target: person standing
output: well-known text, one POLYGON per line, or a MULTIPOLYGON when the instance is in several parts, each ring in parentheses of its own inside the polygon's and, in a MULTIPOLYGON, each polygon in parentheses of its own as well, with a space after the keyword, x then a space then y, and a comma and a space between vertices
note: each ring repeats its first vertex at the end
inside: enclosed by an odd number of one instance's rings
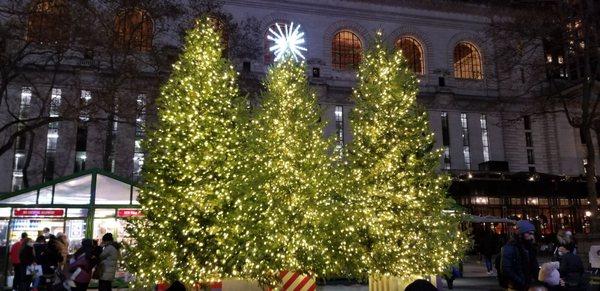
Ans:
POLYGON ((42 232, 43 237, 47 240, 48 238, 49 240, 50 234, 51 236, 50 229, 47 227, 45 227, 42 232))
POLYGON ((510 241, 502 247, 500 264, 502 274, 503 286, 511 290, 527 290, 531 284, 537 281, 539 268, 534 245, 535 237, 535 227, 530 221, 526 220, 517 221, 516 230, 516 238, 510 241))
POLYGON ((119 257, 119 250, 120 246, 114 242, 114 239, 112 233, 105 233, 102 238, 102 244, 104 247, 99 257, 100 262, 99 265, 100 270, 99 275, 99 291, 112 291, 112 282, 114 281, 117 268, 117 264, 119 257))
POLYGON ((497 240, 494 234, 490 232, 487 232, 483 239, 481 243, 481 253, 484 259, 487 272, 488 276, 493 274, 493 268, 492 259, 495 254, 497 254, 498 246, 497 240))
POLYGON ((48 243, 42 253, 39 255, 40 259, 40 263, 42 266, 43 278, 43 282, 40 284, 48 290, 55 290, 54 285, 58 285, 61 284, 61 279, 59 275, 59 266, 62 262, 63 258, 60 252, 58 244, 58 239, 54 235, 50 235, 48 239, 48 243))
POLYGON ((92 277, 92 273, 93 269, 98 262, 98 258, 96 254, 92 239, 83 239, 81 248, 73 255, 73 261, 70 265, 69 269, 71 273, 71 280, 73 280, 75 284, 75 287, 71 288, 71 291, 85 291, 88 287, 92 277))
POLYGON ((29 290, 29 287, 32 283, 35 271, 33 268, 35 261, 34 246, 33 242, 30 238, 26 238, 23 244, 19 255, 21 266, 21 281, 20 286, 18 286, 19 290, 25 291, 29 290), (29 274, 27 273, 29 268, 29 274))
POLYGON ((583 276, 584 272, 584 267, 581 258, 577 255, 572 252, 576 248, 574 243, 559 247, 558 251, 560 259, 560 264, 559 271, 561 279, 560 284, 564 289, 569 290, 580 290, 582 291, 587 290, 587 282, 585 281, 583 276))
MULTIPOLYGON (((33 246, 36 264, 41 268, 42 266, 42 260, 43 262, 42 254, 44 254, 46 250, 46 239, 43 235, 39 235, 36 240, 33 246)), ((42 276, 36 276, 34 279, 32 286, 32 291, 37 291, 38 287, 39 287, 42 280, 42 276)))
POLYGON ((22 276, 23 272, 22 267, 20 260, 20 252, 24 243, 28 236, 27 233, 23 232, 19 241, 12 245, 10 249, 9 255, 10 263, 12 264, 14 272, 13 285, 13 290, 18 290, 22 280, 22 276))
POLYGON ((66 270, 68 266, 68 254, 69 256, 68 249, 68 239, 66 235, 62 233, 58 233, 56 237, 57 238, 56 245, 62 257, 62 261, 63 263, 61 266, 61 270, 66 270))

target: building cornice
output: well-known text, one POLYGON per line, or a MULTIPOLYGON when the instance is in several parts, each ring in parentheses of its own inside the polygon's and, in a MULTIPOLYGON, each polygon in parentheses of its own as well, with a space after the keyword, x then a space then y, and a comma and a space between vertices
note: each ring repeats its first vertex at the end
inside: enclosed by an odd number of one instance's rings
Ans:
MULTIPOLYGON (((361 20, 408 24, 423 26, 432 26, 465 29, 475 29, 483 27, 487 25, 489 20, 483 8, 477 11, 454 9, 448 10, 441 8, 434 8, 440 5, 433 6, 429 9, 424 8, 415 4, 403 6, 401 1, 393 7, 373 1, 367 1, 345 0, 330 0, 326 1, 306 0, 280 0, 276 1, 272 0, 223 0, 224 4, 233 6, 266 9, 281 11, 292 11, 296 13, 301 13, 317 15, 324 15, 330 17, 334 16, 356 20, 361 20)), ((455 3, 454 6, 461 6, 455 3)))
POLYGON ((416 9, 431 10, 456 13, 485 15, 489 10, 489 6, 482 4, 467 3, 466 1, 454 0, 344 0, 342 1, 373 4, 391 6, 396 6, 407 7, 416 9))

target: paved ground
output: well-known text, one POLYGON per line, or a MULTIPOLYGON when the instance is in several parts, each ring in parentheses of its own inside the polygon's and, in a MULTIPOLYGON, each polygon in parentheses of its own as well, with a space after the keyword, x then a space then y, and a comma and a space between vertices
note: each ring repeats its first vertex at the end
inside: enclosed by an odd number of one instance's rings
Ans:
MULTIPOLYGON (((464 274, 463 278, 457 278, 454 282, 454 290, 460 291, 463 290, 491 290, 489 291, 505 290, 498 285, 497 277, 493 276, 487 275, 484 263, 475 259, 468 258, 465 262, 463 266, 463 270, 464 274)), ((449 290, 444 279, 439 289, 440 290, 449 290)))
MULTIPOLYGON (((459 278, 454 281, 454 287, 452 290, 460 291, 467 290, 481 290, 500 291, 504 289, 499 286, 496 276, 487 275, 484 263, 474 258, 468 258, 465 262, 463 268, 464 274, 464 278, 459 278)), ((438 288, 438 290, 448 290, 445 280, 442 280, 442 284, 438 288)), ((596 291, 600 290, 598 285, 588 287, 588 291, 596 291)), ((540 264, 541 264, 549 260, 545 258, 538 258, 540 264)))
MULTIPOLYGON (((464 276, 463 278, 459 278, 454 281, 454 288, 451 290, 461 291, 474 290, 487 291, 485 290, 494 291, 500 291, 505 290, 498 286, 497 278, 494 276, 487 275, 483 262, 479 261, 475 258, 467 258, 463 266, 464 276)), ((367 291, 369 286, 363 285, 358 285, 356 286, 325 286, 327 287, 320 286, 318 290, 331 291, 336 291, 340 290, 347 291, 367 291)), ((448 290, 445 280, 441 280, 438 290, 448 290)), ((590 286, 589 290, 600 290, 597 285, 595 286, 590 286)), ((548 260, 541 258, 543 259, 539 259, 540 264, 548 260)))

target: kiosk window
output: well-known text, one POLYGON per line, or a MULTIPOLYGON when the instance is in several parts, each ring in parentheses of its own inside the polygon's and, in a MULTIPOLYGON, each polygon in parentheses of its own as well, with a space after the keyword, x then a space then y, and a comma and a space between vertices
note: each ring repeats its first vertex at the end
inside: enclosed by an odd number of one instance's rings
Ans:
POLYGON ((11 214, 11 208, 7 207, 3 208, 0 208, 0 217, 9 217, 11 214))
POLYGON ((129 184, 101 175, 97 175, 96 193, 95 200, 95 204, 117 204, 124 205, 130 204, 131 192, 131 187, 129 184))
POLYGON ((74 205, 88 204, 90 203, 91 183, 92 176, 88 175, 61 183, 55 185, 55 190, 53 204, 67 204, 74 205))
POLYGON ((50 186, 40 189, 39 193, 38 204, 51 204, 52 202, 52 186, 50 186))
POLYGON ((87 217, 88 211, 88 209, 82 208, 70 208, 68 209, 67 210, 67 216, 68 218, 72 218, 87 217))
POLYGON ((11 197, 0 201, 1 203, 12 204, 36 204, 37 194, 37 190, 21 194, 14 197, 11 197))

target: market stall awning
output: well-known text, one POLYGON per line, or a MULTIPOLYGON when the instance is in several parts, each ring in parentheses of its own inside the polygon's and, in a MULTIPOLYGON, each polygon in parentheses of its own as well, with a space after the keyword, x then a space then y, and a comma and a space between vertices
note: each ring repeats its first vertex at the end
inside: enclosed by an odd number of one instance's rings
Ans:
POLYGON ((470 222, 479 223, 507 223, 516 224, 517 221, 506 218, 497 217, 491 216, 485 216, 469 215, 467 220, 470 222))
POLYGON ((0 195, 0 206, 5 206, 50 205, 62 206, 77 205, 116 205, 120 206, 127 205, 139 205, 137 198, 139 192, 139 188, 135 187, 133 183, 105 171, 98 169, 91 169, 57 179, 32 187, 14 192, 0 195))

